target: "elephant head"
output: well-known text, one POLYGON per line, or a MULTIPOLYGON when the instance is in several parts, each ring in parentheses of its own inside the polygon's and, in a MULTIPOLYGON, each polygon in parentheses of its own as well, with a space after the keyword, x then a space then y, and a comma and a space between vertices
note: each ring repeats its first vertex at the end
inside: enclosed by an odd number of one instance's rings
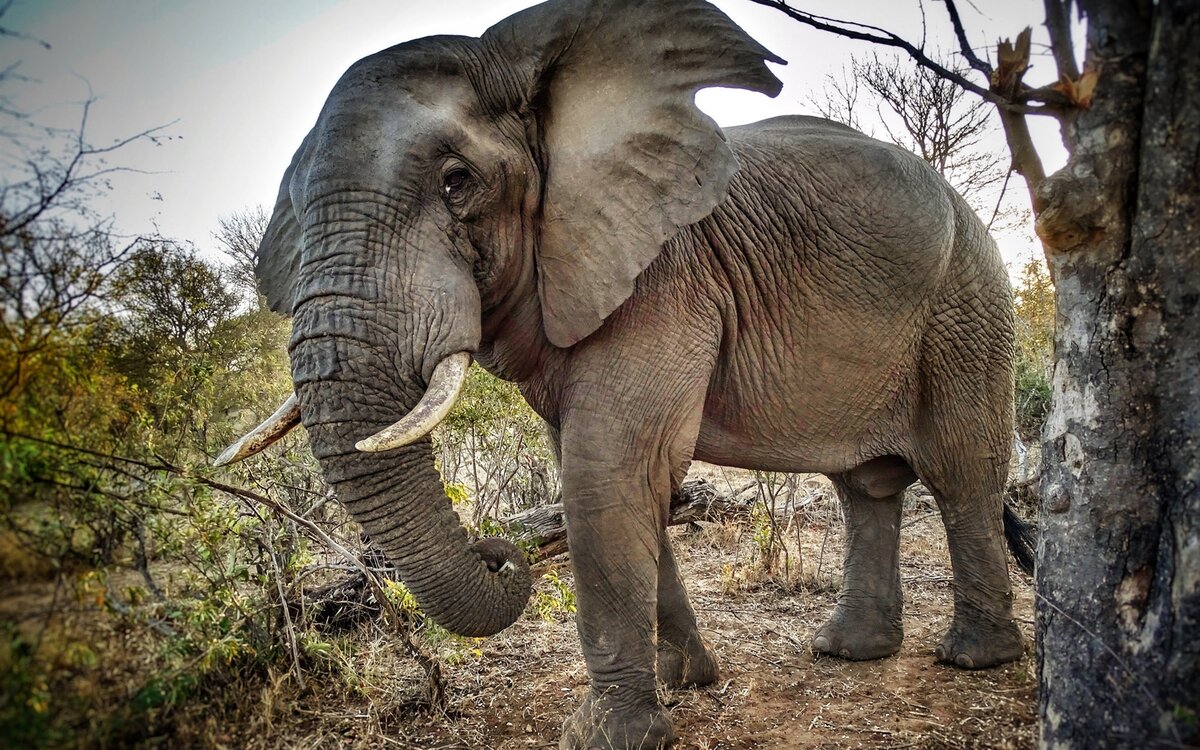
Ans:
POLYGON ((520 298, 540 310, 541 340, 566 349, 588 336, 633 292, 635 279, 679 228, 704 218, 724 196, 737 164, 717 125, 694 106, 695 91, 708 86, 742 87, 775 95, 781 86, 763 60, 782 62, 752 40, 715 7, 696 0, 553 0, 507 18, 477 38, 441 36, 403 43, 357 62, 341 78, 284 175, 277 204, 258 254, 257 272, 271 308, 294 317, 290 352, 296 400, 222 457, 225 461, 257 450, 302 417, 323 470, 343 502, 395 564, 421 607, 444 628, 467 635, 493 634, 520 616, 531 586, 528 567, 514 546, 493 538, 471 545, 443 491, 426 435, 455 397, 470 353, 482 346, 489 322, 520 298))

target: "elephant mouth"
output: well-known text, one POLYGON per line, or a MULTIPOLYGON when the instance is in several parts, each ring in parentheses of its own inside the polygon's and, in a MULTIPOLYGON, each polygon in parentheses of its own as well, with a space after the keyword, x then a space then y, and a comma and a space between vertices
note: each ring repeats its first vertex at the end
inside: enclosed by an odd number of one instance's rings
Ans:
MULTIPOLYGON (((471 353, 464 351, 445 357, 436 365, 423 395, 415 407, 393 424, 354 444, 357 450, 368 453, 388 451, 414 443, 432 431, 448 414, 461 394, 471 362, 471 353)), ((236 463, 259 453, 286 435, 301 422, 300 407, 296 396, 292 395, 266 420, 229 446, 215 459, 213 465, 219 467, 236 463)))

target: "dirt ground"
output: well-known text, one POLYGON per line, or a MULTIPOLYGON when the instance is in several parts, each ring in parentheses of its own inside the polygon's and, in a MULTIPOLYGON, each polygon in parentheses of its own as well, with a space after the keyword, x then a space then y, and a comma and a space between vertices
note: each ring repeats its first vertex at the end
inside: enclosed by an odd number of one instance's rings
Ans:
MULTIPOLYGON (((721 659, 722 679, 707 689, 663 693, 671 709, 682 748, 702 750, 758 748, 1024 748, 1034 746, 1036 696, 1031 657, 996 669, 972 672, 934 663, 932 652, 951 619, 951 574, 943 529, 928 498, 915 497, 906 502, 901 560, 905 597, 905 642, 900 654, 871 663, 812 656, 806 643, 835 603, 841 565, 840 525, 826 485, 813 481, 805 512, 785 535, 790 539, 788 573, 764 574, 751 527, 726 524, 671 529, 683 572, 700 621, 721 659)), ((444 670, 449 687, 445 711, 420 710, 413 703, 423 690, 423 677, 398 644, 366 633, 353 658, 353 671, 361 686, 356 699, 340 685, 312 685, 303 696, 267 687, 254 726, 200 733, 219 746, 322 748, 345 747, 449 748, 555 748, 561 721, 581 702, 588 684, 571 615, 561 613, 542 619, 528 615, 444 670)), ((1031 581, 1013 566, 1017 617, 1028 639, 1033 638, 1031 581)), ((561 559, 536 570, 570 580, 569 564, 561 559)), ((550 591, 548 581, 541 580, 539 591, 550 591)), ((713 472, 714 483, 730 480, 713 472)))
MULTIPOLYGON (((1030 646, 1020 662, 975 673, 934 663, 933 650, 952 617, 951 573, 944 532, 930 497, 912 493, 906 501, 902 532, 901 568, 905 600, 905 643, 899 655, 869 663, 812 656, 807 642, 834 606, 841 576, 841 524, 828 482, 816 476, 800 486, 777 523, 787 554, 775 554, 770 572, 764 566, 765 513, 738 523, 714 523, 670 529, 680 565, 701 625, 721 660, 722 676, 714 686, 698 690, 664 692, 662 698, 673 714, 680 747, 690 750, 739 750, 751 748, 1033 748, 1036 697, 1030 646)), ((535 606, 503 633, 481 641, 455 640, 431 645, 440 657, 446 690, 444 710, 429 709, 426 675, 400 641, 375 621, 329 641, 334 645, 324 668, 309 671, 303 688, 287 673, 249 678, 213 699, 185 707, 166 732, 138 743, 146 747, 502 749, 556 748, 560 725, 587 693, 587 677, 567 599, 571 575, 566 557, 536 565, 538 600, 551 603, 538 614, 535 606)), ((1011 567, 1018 621, 1032 644, 1032 581, 1011 567)), ((750 475, 701 466, 693 470, 727 492, 744 486, 750 475)), ((146 637, 125 633, 131 657, 146 637)), ((23 597, 9 596, 5 604, 18 606, 23 597)))

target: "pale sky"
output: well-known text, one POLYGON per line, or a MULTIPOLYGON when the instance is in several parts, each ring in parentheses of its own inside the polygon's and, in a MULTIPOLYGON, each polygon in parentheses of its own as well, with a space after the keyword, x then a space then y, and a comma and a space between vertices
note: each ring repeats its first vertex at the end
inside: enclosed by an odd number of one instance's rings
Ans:
MULTIPOLYGON (((66 126, 78 120, 78 104, 92 92, 97 99, 89 125, 90 140, 97 145, 162 124, 168 140, 123 151, 113 162, 153 173, 117 176, 106 209, 115 212, 120 229, 133 234, 156 226, 166 236, 193 242, 208 255, 218 247, 212 236, 219 217, 249 206, 273 204, 283 170, 318 113, 332 85, 353 61, 401 41, 439 33, 477 35, 501 18, 534 3, 529 0, 205 0, 17 0, 0 24, 50 43, 50 51, 20 39, 0 38, 0 68, 19 60, 28 84, 7 84, 18 104, 41 120, 66 126)), ((716 4, 789 65, 773 69, 786 85, 778 98, 714 88, 700 93, 697 103, 724 126, 782 114, 814 113, 809 97, 821 94, 827 74, 839 74, 852 54, 867 55, 879 48, 813 30, 748 0, 717 0, 716 4)), ((972 40, 979 48, 1034 24, 1034 69, 1026 78, 1035 85, 1051 80, 1054 66, 1039 44, 1045 40, 1039 0, 980 0, 960 3, 972 40)), ((793 5, 822 14, 881 26, 916 41, 922 36, 919 0, 793 0, 793 5)), ((955 47, 941 2, 925 2, 928 47, 950 50, 955 47)), ((1048 173, 1066 160, 1054 124, 1045 118, 1032 118, 1048 173)), ((1033 251, 1032 233, 1021 229, 997 238, 1007 260, 1014 262, 1033 251)), ((1008 190, 1026 192, 1016 175, 1008 190)), ((996 134, 996 149, 1004 149, 1003 138, 996 134)))

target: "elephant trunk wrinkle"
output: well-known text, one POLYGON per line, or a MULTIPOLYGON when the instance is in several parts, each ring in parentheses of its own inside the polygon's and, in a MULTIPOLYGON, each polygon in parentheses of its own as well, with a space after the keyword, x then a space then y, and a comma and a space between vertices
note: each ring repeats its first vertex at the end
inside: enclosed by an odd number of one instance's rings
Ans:
POLYGON ((317 336, 297 334, 292 343, 293 378, 311 443, 326 475, 345 506, 398 569, 400 576, 426 614, 448 630, 467 636, 487 636, 509 626, 523 610, 530 592, 531 576, 523 555, 512 545, 489 546, 489 554, 499 560, 493 572, 470 541, 445 493, 434 463, 429 438, 379 456, 359 453, 354 443, 388 425, 398 413, 407 413, 425 391, 417 366, 398 355, 386 357, 361 339, 325 332, 317 336))

